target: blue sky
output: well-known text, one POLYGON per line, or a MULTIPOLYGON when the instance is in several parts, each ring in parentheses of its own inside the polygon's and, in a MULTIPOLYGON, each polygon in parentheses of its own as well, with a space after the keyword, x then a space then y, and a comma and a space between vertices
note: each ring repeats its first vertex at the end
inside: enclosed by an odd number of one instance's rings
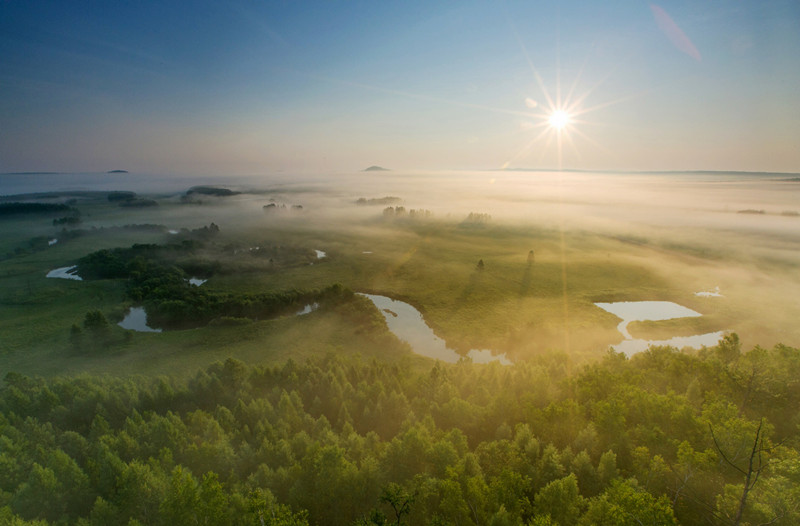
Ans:
POLYGON ((2 0, 0 8, 0 171, 101 171, 118 168, 155 173, 242 174, 355 171, 375 163, 397 169, 484 169, 512 167, 624 170, 727 170, 800 171, 800 4, 795 0, 778 1, 700 0, 651 3, 638 1, 484 2, 149 2, 55 2, 2 0), (573 110, 572 122, 560 134, 548 126, 548 94, 556 104, 560 91, 562 101, 583 99, 573 110))

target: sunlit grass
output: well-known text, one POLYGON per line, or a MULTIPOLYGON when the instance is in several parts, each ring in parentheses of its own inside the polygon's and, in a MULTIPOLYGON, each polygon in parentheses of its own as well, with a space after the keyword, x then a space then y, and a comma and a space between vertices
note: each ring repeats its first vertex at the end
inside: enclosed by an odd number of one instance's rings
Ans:
MULTIPOLYGON (((616 328, 618 319, 593 305, 597 301, 671 300, 705 314, 702 318, 630 325, 633 335, 655 339, 729 329, 739 331, 746 346, 799 341, 800 329, 793 318, 796 280, 791 277, 796 268, 787 260, 766 265, 757 251, 743 251, 740 245, 727 243, 733 233, 708 237, 697 231, 682 238, 646 230, 610 235, 573 228, 564 230, 563 245, 558 229, 524 221, 500 221, 468 226, 457 217, 418 221, 385 221, 377 208, 337 221, 315 221, 306 216, 276 220, 264 216, 257 207, 243 211, 223 204, 188 208, 169 201, 146 214, 129 212, 101 202, 86 207, 88 217, 116 223, 151 223, 199 227, 217 219, 222 233, 201 256, 219 259, 223 269, 204 285, 209 291, 255 293, 276 290, 324 288, 337 281, 353 290, 383 294, 407 301, 423 312, 426 322, 452 347, 464 352, 472 348, 506 352, 513 360, 523 360, 551 350, 561 350, 568 333, 573 357, 592 359, 622 339, 616 328), (254 246, 262 244, 299 248, 310 256, 274 265, 245 251, 234 254, 233 246, 254 246), (697 298, 693 292, 720 287, 725 298, 697 298), (315 260, 313 249, 326 251, 329 257, 315 260), (568 276, 565 308, 563 274, 568 276), (530 249, 536 254, 532 264, 527 263, 530 249)), ((0 368, 38 374, 88 370, 119 372, 136 371, 157 373, 183 367, 188 370, 229 355, 257 363, 329 352, 359 352, 379 357, 387 344, 394 356, 409 355, 392 337, 353 333, 335 312, 320 312, 308 317, 255 322, 242 327, 212 327, 153 335, 134 333, 128 342, 113 346, 107 353, 72 353, 67 340, 71 324, 81 324, 86 311, 99 309, 112 319, 127 308, 123 281, 76 282, 44 278, 49 269, 70 264, 93 250, 139 243, 166 243, 174 239, 167 234, 97 231, 47 248, 0 261, 0 368)), ((57 232, 47 220, 29 218, 3 223, 14 227, 2 242, 7 254, 34 236, 49 236, 57 232)), ((125 332, 114 327, 115 335, 121 342, 125 332)))

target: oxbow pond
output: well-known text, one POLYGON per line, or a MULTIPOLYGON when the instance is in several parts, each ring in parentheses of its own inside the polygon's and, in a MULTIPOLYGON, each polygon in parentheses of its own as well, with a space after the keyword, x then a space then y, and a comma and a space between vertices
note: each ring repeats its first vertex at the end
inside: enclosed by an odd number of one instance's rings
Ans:
POLYGON ((702 315, 693 310, 675 303, 664 301, 638 301, 632 302, 596 303, 594 304, 622 319, 617 328, 624 338, 622 342, 613 346, 616 351, 629 355, 644 351, 651 346, 668 346, 680 349, 684 347, 700 348, 716 345, 724 335, 724 331, 720 331, 685 337, 674 337, 668 340, 652 340, 634 339, 627 330, 627 325, 633 321, 657 321, 689 317, 698 317, 702 315))

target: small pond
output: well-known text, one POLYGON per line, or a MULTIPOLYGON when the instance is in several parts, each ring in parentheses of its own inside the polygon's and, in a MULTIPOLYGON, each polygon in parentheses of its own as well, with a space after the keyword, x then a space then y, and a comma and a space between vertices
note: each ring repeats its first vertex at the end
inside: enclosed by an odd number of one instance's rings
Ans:
POLYGON ((46 275, 47 278, 58 278, 62 279, 83 280, 77 273, 77 266, 71 266, 69 267, 62 267, 51 270, 46 275))
MULTIPOLYGON (((407 342, 417 354, 450 363, 456 363, 462 356, 453 350, 447 347, 444 340, 435 335, 431 328, 426 324, 420 312, 409 304, 385 296, 368 294, 360 294, 370 299, 381 312, 386 320, 389 329, 399 338, 407 342)), ((488 350, 473 350, 469 351, 467 355, 476 363, 487 363, 493 361, 498 361, 505 366, 513 363, 503 355, 494 355, 488 350)))
POLYGON ((188 279, 189 284, 193 285, 194 286, 200 286, 204 284, 207 280, 205 279, 193 278, 189 278, 191 279, 188 279))
POLYGON ((133 330, 139 332, 162 332, 162 329, 152 328, 147 325, 147 317, 145 309, 142 307, 132 307, 122 321, 118 323, 119 326, 125 329, 133 330))
POLYGON ((327 256, 326 252, 320 250, 316 250, 315 248, 314 252, 315 251, 317 259, 321 259, 326 257, 327 256))
POLYGON ((637 301, 633 302, 595 303, 595 305, 606 311, 611 313, 622 319, 622 322, 618 325, 618 329, 627 340, 633 337, 627 332, 627 325, 633 321, 657 321, 688 317, 698 317, 702 314, 672 302, 662 301, 637 301))
POLYGON ((696 292, 695 295, 701 297, 724 297, 720 292, 719 286, 715 287, 715 291, 704 291, 696 292))
POLYGON ((308 314, 318 309, 319 308, 319 304, 315 302, 316 303, 307 304, 300 310, 295 313, 299 316, 303 315, 308 314))
POLYGON ((659 321, 680 318, 703 316, 701 314, 693 310, 675 303, 666 301, 638 301, 632 302, 596 303, 594 304, 622 319, 617 328, 624 338, 621 344, 613 345, 614 349, 629 356, 636 353, 644 351, 651 346, 668 346, 678 348, 688 347, 697 348, 716 345, 724 335, 724 331, 720 331, 686 337, 674 337, 668 340, 652 340, 634 339, 627 330, 628 324, 633 321, 659 321))

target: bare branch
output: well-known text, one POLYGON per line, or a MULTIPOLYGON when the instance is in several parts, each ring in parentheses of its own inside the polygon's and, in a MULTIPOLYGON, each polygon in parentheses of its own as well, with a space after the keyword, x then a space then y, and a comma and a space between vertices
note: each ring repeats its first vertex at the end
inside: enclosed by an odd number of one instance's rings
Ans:
POLYGON ((714 433, 713 428, 709 422, 709 427, 715 447, 724 460, 732 467, 744 475, 748 475, 745 471, 740 468, 730 460, 728 458, 723 451, 718 442, 716 438, 714 433))

